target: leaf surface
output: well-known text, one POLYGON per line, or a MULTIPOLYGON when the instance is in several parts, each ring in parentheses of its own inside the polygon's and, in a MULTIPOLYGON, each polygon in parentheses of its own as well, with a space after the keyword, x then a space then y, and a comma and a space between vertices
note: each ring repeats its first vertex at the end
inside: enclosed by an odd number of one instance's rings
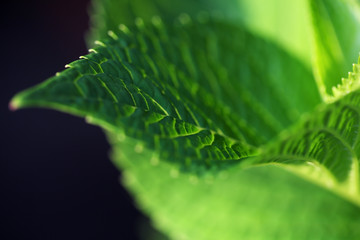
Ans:
POLYGON ((345 239, 356 239, 359 235, 359 207, 291 173, 275 166, 266 166, 251 168, 245 170, 236 166, 223 171, 216 175, 210 174, 199 176, 179 172, 174 166, 163 161, 152 162, 154 152, 146 149, 140 153, 135 153, 136 140, 128 138, 118 141, 115 136, 110 136, 114 151, 112 156, 116 165, 123 169, 123 182, 136 198, 139 207, 152 218, 156 227, 169 235, 171 239, 196 239, 200 240, 237 239, 328 239, 336 240, 345 239))
POLYGON ((150 25, 138 20, 137 27, 131 30, 122 25, 122 31, 111 32, 109 38, 103 42, 97 42, 100 46, 92 50, 90 54, 68 65, 68 69, 42 84, 15 97, 13 104, 17 107, 39 106, 53 108, 71 112, 86 117, 88 121, 102 126, 111 131, 126 129, 126 134, 140 139, 144 146, 155 149, 160 149, 161 157, 177 161, 190 168, 192 163, 198 161, 208 167, 215 166, 217 162, 228 165, 220 160, 240 160, 256 154, 256 148, 277 135, 279 131, 290 125, 304 112, 311 111, 320 100, 310 73, 298 62, 276 46, 257 37, 238 27, 213 20, 206 15, 197 20, 193 20, 187 15, 182 15, 175 26, 167 27, 157 17, 150 25), (301 97, 302 92, 310 97, 305 100, 301 97), (249 46, 253 49, 249 55, 249 46), (301 83, 297 78, 304 79, 301 83))
MULTIPOLYGON (((325 104, 321 105, 310 115, 306 117, 297 125, 280 135, 277 141, 268 144, 264 149, 260 158, 260 162, 273 164, 278 163, 285 168, 321 185, 360 205, 359 182, 359 158, 360 150, 359 146, 360 96, 360 90, 351 93, 331 104, 325 104)), ((354 81, 360 81, 360 73, 358 71, 353 73, 354 81)), ((355 65, 358 69, 360 65, 355 65)))
POLYGON ((88 45, 93 47, 93 41, 107 37, 107 32, 110 30, 116 30, 120 24, 124 24, 128 26, 134 25, 135 20, 140 18, 146 22, 150 22, 153 16, 160 16, 168 23, 172 24, 179 15, 185 13, 193 17, 194 17, 204 12, 210 12, 218 16, 230 20, 237 21, 243 13, 238 0, 226 0, 222 1, 216 0, 174 0, 170 1, 164 0, 154 0, 150 1, 146 0, 124 0, 120 1, 116 0, 95 0, 92 2, 91 13, 91 24, 92 26, 88 35, 88 45))
POLYGON ((280 45, 285 49, 293 56, 299 59, 307 68, 311 69, 311 47, 311 13, 309 3, 312 0, 294 0, 290 1, 286 0, 273 0, 269 1, 253 0, 239 0, 242 12, 241 17, 241 22, 248 27, 250 31, 266 38, 270 39, 274 42, 280 45))
POLYGON ((314 63, 314 70, 320 91, 325 101, 331 102, 338 97, 336 91, 332 90, 342 83, 341 79, 347 75, 351 70, 351 64, 357 61, 360 49, 360 6, 358 1, 344 0, 315 0, 311 1, 313 22, 314 38, 314 48, 315 52, 314 63))
MULTIPOLYGON (((120 21, 126 22, 140 15, 131 27, 121 26, 115 30, 114 19, 97 30, 97 37, 109 33, 89 54, 68 65, 67 69, 41 84, 19 94, 11 102, 12 108, 35 107, 46 107, 72 113, 86 118, 88 122, 101 126, 108 131, 114 150, 113 157, 117 165, 125 169, 126 183, 144 210, 153 217, 158 227, 175 239, 234 239, 238 237, 252 239, 353 239, 359 236, 359 139, 359 64, 353 65, 353 71, 340 87, 335 89, 336 96, 332 101, 322 102, 314 77, 307 66, 273 42, 264 39, 235 24, 204 13, 198 14, 198 7, 190 15, 182 14, 174 21, 174 16, 181 7, 162 19, 149 16, 155 13, 165 14, 168 4, 157 5, 161 0, 147 3, 147 7, 138 9, 135 0, 132 11, 120 21)), ((339 64, 325 48, 333 49, 333 38, 329 38, 331 43, 318 53, 331 61, 334 68, 339 64)), ((335 83, 325 77, 318 85, 327 88, 335 83)), ((330 15, 330 26, 337 30, 337 15, 330 15)), ((325 73, 330 69, 324 62, 318 61, 318 68, 325 73)), ((315 30, 321 32, 326 21, 322 20, 315 30)), ((312 6, 325 7, 319 1, 312 6)), ((326 3, 326 8, 333 7, 332 3, 326 3)), ((314 18, 323 16, 321 11, 314 18)), ((131 2, 121 2, 127 6, 131 2)), ((184 10, 189 6, 184 2, 184 10)))
POLYGON ((91 10, 91 28, 88 35, 88 45, 92 47, 94 40, 102 39, 107 36, 107 31, 117 29, 119 24, 133 25, 136 18, 142 18, 146 23, 155 15, 161 16, 166 22, 171 24, 180 14, 185 13, 193 17, 200 15, 205 12, 207 12, 219 19, 239 25, 245 25, 251 32, 267 38, 280 45, 285 49, 293 56, 299 59, 307 68, 311 69, 311 37, 311 13, 308 0, 295 0, 291 1, 281 0, 262 1, 244 0, 175 0, 171 1, 161 0, 155 0, 151 1, 143 0, 125 0, 121 1, 113 0, 94 0, 91 10))

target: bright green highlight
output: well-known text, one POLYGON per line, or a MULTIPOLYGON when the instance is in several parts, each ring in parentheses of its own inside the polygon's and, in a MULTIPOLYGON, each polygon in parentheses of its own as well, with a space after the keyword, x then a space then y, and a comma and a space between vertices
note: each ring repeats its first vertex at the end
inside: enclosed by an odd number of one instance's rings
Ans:
POLYGON ((329 102, 333 101, 333 94, 338 95, 338 92, 333 90, 336 86, 340 85, 343 77, 347 76, 348 72, 352 71, 351 65, 356 62, 360 51, 360 9, 359 2, 353 1, 347 1, 349 4, 345 4, 346 1, 336 0, 320 0, 316 1, 312 1, 313 22, 314 42, 315 40, 314 48, 315 52, 314 61, 314 68, 316 79, 318 83, 319 89, 325 101, 329 102))

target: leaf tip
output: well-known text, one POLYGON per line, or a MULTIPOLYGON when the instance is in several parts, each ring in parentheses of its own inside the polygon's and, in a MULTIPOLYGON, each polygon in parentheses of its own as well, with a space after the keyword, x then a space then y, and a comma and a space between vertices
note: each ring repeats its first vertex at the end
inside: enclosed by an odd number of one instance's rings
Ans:
POLYGON ((14 111, 18 110, 20 105, 20 101, 15 97, 9 102, 8 107, 10 111, 14 111))

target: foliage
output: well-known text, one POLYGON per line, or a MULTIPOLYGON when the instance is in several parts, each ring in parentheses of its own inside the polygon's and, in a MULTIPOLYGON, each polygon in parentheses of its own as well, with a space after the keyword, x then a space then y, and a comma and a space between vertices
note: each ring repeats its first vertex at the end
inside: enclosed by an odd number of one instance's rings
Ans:
POLYGON ((151 217, 156 228, 175 239, 356 239, 360 237, 359 141, 360 103, 360 64, 355 64, 360 45, 360 10, 358 2, 349 0, 295 0, 290 7, 288 1, 274 0, 263 3, 248 0, 210 1, 151 1, 139 0, 127 1, 95 0, 92 9, 92 27, 88 39, 101 39, 90 45, 90 53, 67 65, 67 69, 44 82, 15 96, 11 102, 11 108, 46 107, 85 117, 88 122, 103 127, 113 147, 112 159, 124 172, 124 183, 133 194, 140 208, 151 217), (350 71, 347 78, 340 79, 350 71))

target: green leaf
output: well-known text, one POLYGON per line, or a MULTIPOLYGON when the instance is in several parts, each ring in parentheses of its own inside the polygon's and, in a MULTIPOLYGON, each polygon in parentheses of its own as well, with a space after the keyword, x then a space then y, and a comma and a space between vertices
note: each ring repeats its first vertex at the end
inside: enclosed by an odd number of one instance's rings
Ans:
POLYGON ((91 26, 92 26, 88 35, 88 45, 93 46, 93 41, 107 37, 107 32, 110 30, 114 31, 118 28, 119 24, 124 24, 128 26, 133 26, 136 19, 140 18, 146 22, 149 22, 155 16, 161 16, 164 21, 172 24, 175 19, 181 14, 185 13, 193 17, 204 12, 211 12, 220 17, 234 20, 239 19, 242 14, 242 10, 238 0, 227 0, 223 1, 215 0, 174 0, 170 1, 166 0, 154 0, 150 1, 146 0, 124 0, 120 1, 116 0, 95 0, 92 2, 91 13, 91 26))
POLYGON ((249 28, 251 32, 255 33, 267 38, 280 45, 292 55, 300 60, 307 68, 311 69, 311 51, 308 50, 311 48, 311 15, 309 3, 309 0, 272 0, 268 1, 250 0, 239 0, 241 11, 241 21, 249 28))
POLYGON ((360 236, 359 223, 359 207, 309 182, 275 166, 266 166, 251 168, 244 170, 236 166, 232 168, 221 172, 217 175, 209 174, 202 176, 191 175, 180 172, 172 165, 161 161, 154 164, 152 160, 154 152, 146 149, 140 153, 134 152, 137 140, 127 138, 122 141, 116 140, 116 136, 110 136, 114 147, 113 160, 123 171, 123 182, 135 197, 139 207, 152 218, 156 227, 169 235, 171 239, 195 239, 199 240, 242 239, 329 239, 335 240, 346 239, 356 239, 360 236))
POLYGON ((211 167, 232 163, 220 160, 240 160, 257 153, 256 147, 275 137, 281 130, 290 125, 304 112, 311 111, 320 100, 316 90, 315 83, 310 74, 301 64, 274 45, 250 34, 246 31, 233 25, 211 20, 207 15, 202 15, 199 20, 193 20, 187 15, 182 15, 175 26, 166 27, 158 17, 150 25, 138 20, 137 27, 131 31, 122 24, 121 31, 109 33, 111 37, 103 42, 97 42, 100 46, 92 50, 90 54, 68 65, 68 69, 38 86, 18 95, 13 102, 16 107, 42 106, 62 110, 86 117, 88 121, 99 125, 111 131, 126 130, 126 134, 140 139, 139 148, 146 147, 160 150, 160 157, 181 163, 189 169, 199 164, 211 167), (309 98, 303 99, 302 94, 307 94, 309 98), (287 79, 294 79, 290 83, 287 79))
MULTIPOLYGON (((335 103, 320 105, 314 113, 305 117, 301 123, 281 135, 279 140, 265 147, 257 160, 265 165, 243 169, 241 165, 222 171, 215 175, 209 172, 201 176, 179 172, 177 168, 163 161, 152 161, 157 157, 156 152, 145 149, 139 153, 135 151, 137 140, 109 134, 109 138, 114 147, 112 157, 116 165, 125 170, 123 182, 133 194, 142 210, 151 216, 156 227, 165 232, 173 239, 312 239, 356 239, 359 235, 359 174, 358 162, 359 146, 360 90, 351 93, 335 103)), ((352 76, 359 82, 360 72, 356 71, 352 76)))
POLYGON ((313 0, 312 3, 312 11, 314 31, 314 38, 315 56, 314 69, 319 88, 324 100, 330 102, 337 98, 336 93, 333 92, 333 88, 342 83, 341 79, 351 71, 351 64, 356 61, 360 50, 360 6, 358 1, 344 0, 313 0))
POLYGON ((157 15, 162 17, 166 22, 170 23, 181 14, 185 13, 193 17, 204 12, 208 12, 220 19, 240 25, 245 25, 253 33, 258 34, 271 40, 285 48, 291 54, 302 61, 305 66, 311 70, 311 39, 310 35, 311 31, 311 14, 308 0, 295 0, 291 1, 283 0, 259 1, 247 0, 176 0, 171 1, 161 0, 155 0, 151 1, 143 0, 94 0, 91 9, 91 28, 87 38, 88 42, 88 46, 93 46, 94 40, 102 39, 107 36, 107 31, 117 29, 118 24, 133 25, 136 18, 142 18, 145 22, 150 21, 153 16, 157 15))
MULTIPOLYGON (((359 150, 360 64, 353 65, 353 72, 334 91, 332 98, 324 89, 335 84, 327 77, 317 81, 326 103, 322 103, 315 80, 299 53, 305 45, 292 46, 292 41, 284 35, 266 40, 231 22, 201 11, 196 7, 174 21, 174 17, 182 7, 166 14, 171 4, 158 0, 138 8, 140 1, 119 3, 135 7, 120 21, 125 22, 139 15, 132 27, 121 26, 115 30, 114 20, 104 18, 104 26, 96 29, 98 36, 108 35, 87 55, 68 65, 68 69, 43 83, 17 95, 11 102, 12 108, 35 107, 48 107, 85 117, 88 122, 98 125, 107 130, 114 149, 113 157, 117 165, 125 169, 125 182, 145 212, 152 216, 157 227, 175 239, 353 239, 359 238, 359 209, 360 203, 358 154, 359 150), (150 16, 155 13, 162 14, 165 20, 150 16), (284 48, 293 52, 287 53, 278 43, 285 43, 284 48)), ((331 11, 329 27, 335 32, 325 43, 317 39, 318 58, 316 70, 337 72, 344 63, 332 57, 336 47, 333 36, 341 40, 339 46, 344 46, 355 30, 348 36, 336 14, 331 11), (330 58, 331 68, 326 64, 330 58)), ((319 18, 315 30, 324 34, 328 22, 323 19, 324 11, 315 12, 316 7, 328 11, 338 4, 324 1, 313 4, 313 19, 319 18)), ((340 11, 349 19, 355 19, 347 6, 340 11)), ((110 17, 116 15, 109 0, 110 17)), ((184 8, 188 10, 189 4, 184 2, 184 8)))
MULTIPOLYGON (((360 153, 359 128, 360 116, 360 92, 359 90, 346 95, 341 99, 331 104, 325 105, 320 105, 312 115, 305 117, 301 123, 279 136, 279 140, 269 144, 264 149, 263 153, 259 158, 259 162, 264 163, 278 163, 283 167, 309 180, 321 185, 326 188, 359 205, 360 201, 359 157, 360 153)), ((353 73, 358 83, 360 80, 360 71, 353 73)))

